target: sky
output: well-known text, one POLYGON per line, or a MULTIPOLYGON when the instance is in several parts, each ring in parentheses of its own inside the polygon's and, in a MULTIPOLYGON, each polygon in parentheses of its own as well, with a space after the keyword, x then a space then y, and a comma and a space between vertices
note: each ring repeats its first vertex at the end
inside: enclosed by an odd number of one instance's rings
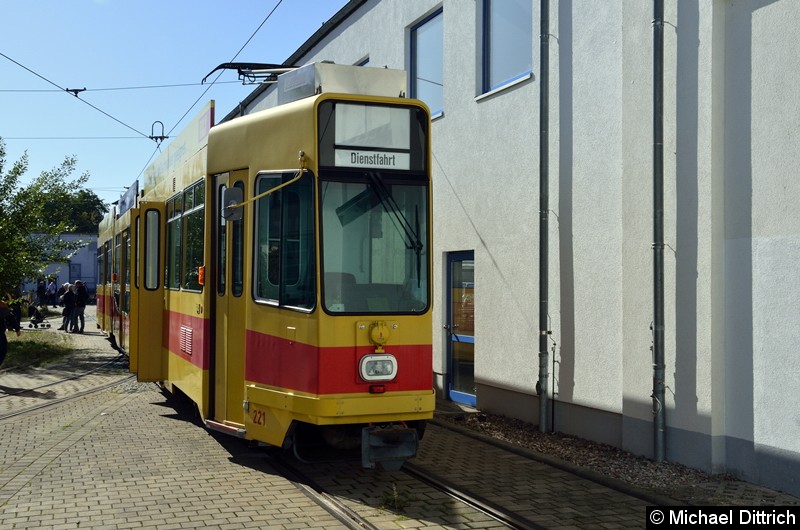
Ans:
POLYGON ((158 155, 158 145, 148 136, 176 136, 211 98, 215 100, 218 121, 255 89, 255 85, 242 85, 235 70, 226 70, 203 96, 217 72, 202 86, 201 82, 218 64, 232 62, 282 63, 345 4, 346 0, 0 0, 0 136, 6 144, 5 173, 27 151, 30 163, 22 184, 44 172, 60 165, 67 155, 77 157, 77 167, 73 177, 89 172, 87 187, 108 203, 116 201, 158 155), (76 96, 65 89, 84 89, 76 96))

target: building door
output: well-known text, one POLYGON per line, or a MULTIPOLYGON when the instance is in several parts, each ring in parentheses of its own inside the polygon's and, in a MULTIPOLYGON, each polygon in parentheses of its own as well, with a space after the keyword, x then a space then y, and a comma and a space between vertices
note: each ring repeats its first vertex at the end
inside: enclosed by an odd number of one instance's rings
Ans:
POLYGON ((475 301, 474 294, 474 251, 469 251, 449 252, 447 262, 447 296, 448 302, 445 329, 447 333, 448 395, 449 399, 472 406, 476 406, 476 394, 474 380, 474 349, 475 345, 474 328, 475 301))

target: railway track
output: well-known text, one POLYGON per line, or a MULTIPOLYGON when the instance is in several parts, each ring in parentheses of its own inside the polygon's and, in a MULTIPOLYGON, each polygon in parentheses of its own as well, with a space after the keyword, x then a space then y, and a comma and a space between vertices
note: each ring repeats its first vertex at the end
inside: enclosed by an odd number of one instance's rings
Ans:
POLYGON ((276 449, 267 452, 270 465, 348 527, 366 529, 386 528, 387 519, 396 518, 397 522, 416 519, 420 527, 453 527, 480 524, 480 528, 511 528, 525 530, 540 529, 545 527, 514 512, 513 508, 490 501, 477 492, 459 486, 424 465, 407 461, 400 471, 388 472, 380 469, 368 470, 361 468, 359 460, 301 462, 276 449))
MULTIPOLYGON (((64 402, 104 390, 131 380, 136 376, 109 375, 109 371, 122 367, 125 357, 122 353, 113 358, 82 371, 53 379, 41 384, 27 384, 22 387, 13 387, 0 384, 0 422, 41 409, 51 407, 64 402)), ((31 383, 37 380, 36 376, 23 379, 25 383, 31 383)))
POLYGON ((483 513, 492 519, 513 529, 526 530, 540 530, 544 527, 490 501, 475 493, 461 489, 449 481, 433 473, 429 469, 410 463, 405 463, 402 469, 405 473, 466 505, 483 513))
POLYGON ((366 523, 359 522, 353 527, 369 528, 368 524, 382 528, 405 525, 407 520, 414 521, 415 527, 464 527, 534 529, 567 526, 578 528, 595 528, 599 520, 606 516, 625 526, 638 526, 643 519, 647 502, 624 491, 588 480, 564 468, 555 467, 534 458, 528 453, 471 437, 467 434, 430 424, 418 455, 396 472, 362 469, 359 462, 350 461, 307 463, 290 461, 295 483, 310 485, 315 492, 322 492, 326 499, 335 499, 366 523))
POLYGON ((340 500, 337 496, 330 493, 310 476, 275 451, 269 457, 270 464, 286 478, 309 497, 316 502, 348 528, 366 530, 379 530, 379 526, 374 525, 356 511, 340 500))

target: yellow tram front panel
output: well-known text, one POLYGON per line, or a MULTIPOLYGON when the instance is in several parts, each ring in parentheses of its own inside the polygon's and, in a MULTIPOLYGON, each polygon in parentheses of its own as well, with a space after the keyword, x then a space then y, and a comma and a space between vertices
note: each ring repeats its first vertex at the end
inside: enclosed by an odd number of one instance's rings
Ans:
POLYGON ((282 310, 281 315, 257 320, 260 326, 258 331, 248 330, 248 355, 246 373, 256 380, 246 380, 245 404, 247 437, 261 440, 269 436, 269 443, 280 445, 284 434, 294 419, 314 425, 338 425, 354 423, 377 423, 432 419, 435 406, 435 396, 431 387, 431 356, 430 331, 430 313, 412 316, 395 314, 391 318, 366 320, 361 317, 333 317, 320 312, 305 317, 282 310), (362 380, 358 372, 359 361, 363 356, 376 353, 376 346, 369 336, 377 324, 384 324, 391 332, 381 350, 396 357, 399 366, 396 379, 372 383, 362 380))
MULTIPOLYGON (((430 286, 430 197, 427 130, 430 121, 423 103, 392 97, 321 94, 243 117, 213 128, 209 137, 209 173, 230 188, 241 181, 243 190, 243 239, 244 322, 216 322, 217 331, 242 337, 238 351, 225 351, 227 362, 243 359, 243 385, 244 437, 281 446, 294 421, 321 426, 414 422, 432 418, 435 405, 432 377, 430 286), (320 154, 327 126, 358 140, 358 128, 380 127, 377 138, 402 138, 388 155, 355 147, 320 154), (346 166, 352 161, 388 160, 400 160, 400 168, 387 172, 346 166), (352 232, 367 230, 368 256, 347 250, 352 232), (391 365, 389 376, 372 380, 364 362, 391 365), (348 282, 348 299, 332 300, 336 281, 348 282), (411 300, 416 286, 417 305, 396 300, 403 292, 411 300), (321 232, 326 226, 334 226, 327 247, 321 232), (338 241, 344 242, 338 255, 326 254, 338 241), (386 137, 383 131, 401 121, 397 132, 386 137), (282 184, 288 186, 275 195, 265 194, 282 184), (356 260, 369 260, 359 269, 356 260), (339 202, 325 206, 332 196, 339 202)), ((226 392, 219 404, 240 392, 219 376, 228 367, 217 364, 217 390, 226 392)), ((230 222, 224 231, 228 254, 235 253, 230 222)), ((238 423, 216 407, 216 420, 229 425, 238 423)), ((363 246, 365 239, 356 235, 353 239, 363 246)))

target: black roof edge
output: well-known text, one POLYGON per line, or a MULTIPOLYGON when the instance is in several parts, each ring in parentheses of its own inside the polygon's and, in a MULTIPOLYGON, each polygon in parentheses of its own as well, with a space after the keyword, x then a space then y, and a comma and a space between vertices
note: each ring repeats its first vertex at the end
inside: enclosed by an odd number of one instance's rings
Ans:
MULTIPOLYGON (((339 25, 343 21, 346 19, 355 11, 369 0, 351 0, 346 4, 313 34, 288 58, 281 64, 284 66, 294 65, 339 25)), ((242 108, 246 107, 272 85, 263 84, 258 86, 243 100, 220 121, 216 123, 224 123, 242 115, 242 108)))

